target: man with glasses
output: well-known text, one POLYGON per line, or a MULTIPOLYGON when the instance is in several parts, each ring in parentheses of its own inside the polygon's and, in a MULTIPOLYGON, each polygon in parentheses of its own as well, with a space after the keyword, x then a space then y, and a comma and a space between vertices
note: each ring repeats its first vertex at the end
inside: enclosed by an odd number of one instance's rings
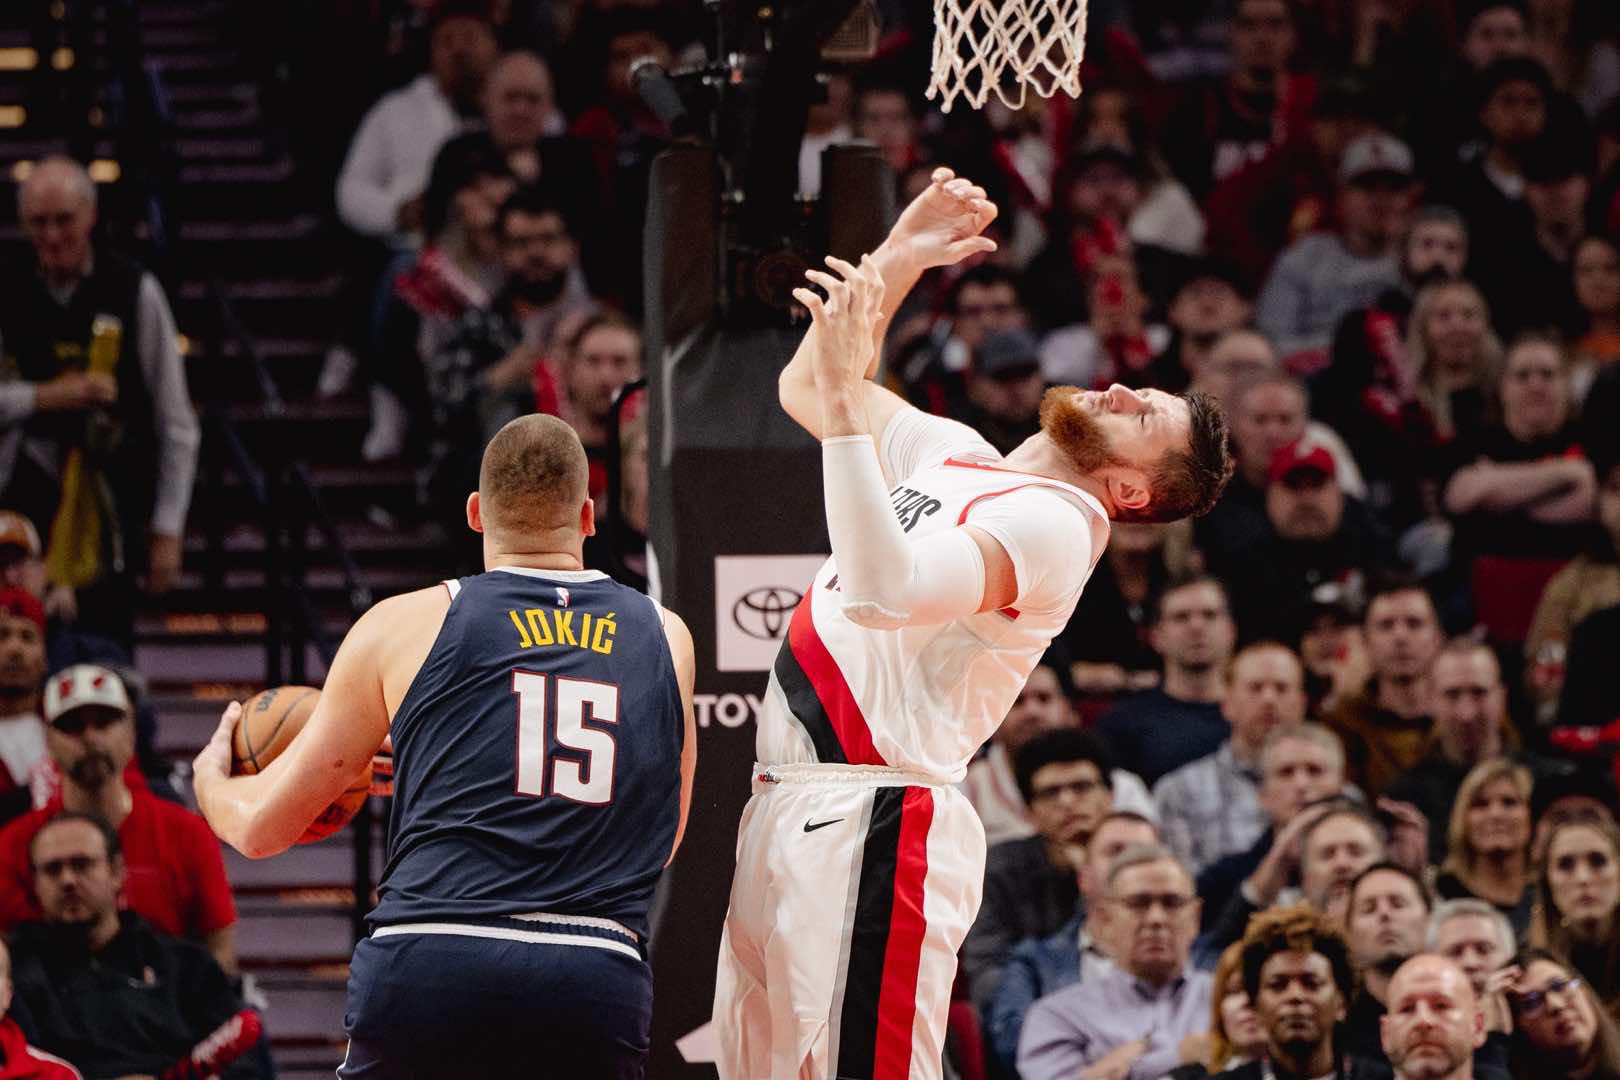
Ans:
POLYGON ((1116 967, 1036 1002, 1027 1017, 1020 1040, 1017 1066, 1021 1080, 1070 1080, 1093 1068, 1135 1080, 1154 1080, 1180 1064, 1182 1039, 1207 1030, 1212 988, 1209 973, 1189 969, 1188 959, 1200 916, 1191 876, 1168 849, 1155 846, 1131 849, 1121 854, 1110 869, 1105 902, 1116 967))
MULTIPOLYGON (((115 831, 106 822, 90 814, 65 810, 40 827, 26 850, 32 882, 44 918, 18 926, 13 940, 15 993, 32 1019, 41 1048, 64 1057, 89 1077, 174 1076, 221 1076, 226 1080, 243 1080, 264 1075, 261 1058, 250 1054, 261 1032, 256 1015, 244 1011, 225 974, 202 946, 155 931, 138 913, 119 910, 119 899, 130 874, 115 831)), ((4 1076, 15 1074, 8 1059, 4 1076)))
POLYGON ((1094 735, 1074 729, 1056 729, 1029 740, 1015 753, 1015 782, 1028 807, 1035 835, 994 844, 987 853, 983 902, 963 945, 960 964, 981 1014, 987 1013, 1012 946, 1026 938, 1052 935, 1076 914, 1080 894, 1075 873, 1096 828, 1113 807, 1113 782, 1108 754, 1094 735))
POLYGON ((202 942, 228 974, 236 972, 235 935, 236 913, 217 841, 201 817, 128 782, 126 770, 135 752, 134 714, 125 686, 114 671, 93 665, 75 665, 48 678, 45 688, 46 747, 61 776, 61 789, 43 807, 20 817, 0 831, 0 930, 8 931, 24 920, 40 918, 39 898, 34 895, 27 849, 46 822, 64 810, 96 816, 116 828, 129 872, 125 900, 130 909, 141 914, 157 931, 202 942))
POLYGON ((1161 844, 1161 835, 1152 822, 1135 812, 1116 810, 1105 816, 1094 831, 1076 875, 1082 898, 1078 914, 1055 933, 1043 938, 1028 938, 1016 944, 1009 955, 984 1020, 991 1051, 1010 1073, 1013 1068, 1023 1024, 1034 1001, 1112 968, 1112 944, 1107 933, 1106 882, 1114 860, 1132 848, 1161 844))

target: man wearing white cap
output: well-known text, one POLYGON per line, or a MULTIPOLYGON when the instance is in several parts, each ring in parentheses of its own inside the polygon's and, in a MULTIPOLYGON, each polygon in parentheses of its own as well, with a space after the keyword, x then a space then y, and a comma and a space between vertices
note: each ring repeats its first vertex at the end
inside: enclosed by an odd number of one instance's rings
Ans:
POLYGON ((1278 256, 1264 284, 1256 308, 1256 324, 1285 359, 1311 367, 1326 364, 1326 351, 1340 319, 1350 310, 1372 305, 1383 292, 1400 284, 1398 250, 1417 192, 1412 151, 1404 142, 1384 132, 1371 132, 1349 143, 1342 157, 1339 172, 1338 212, 1341 225, 1338 233, 1313 233, 1294 242, 1278 256))
POLYGON ((217 841, 203 818, 128 781, 126 772, 136 750, 133 711, 124 683, 113 670, 83 663, 53 674, 46 682, 44 698, 47 747, 61 777, 61 789, 42 806, 0 829, 0 932, 9 932, 18 922, 41 917, 31 883, 28 846, 43 824, 63 809, 97 816, 117 829, 126 867, 123 905, 141 915, 160 932, 204 942, 225 971, 236 972, 234 937, 236 914, 217 841))

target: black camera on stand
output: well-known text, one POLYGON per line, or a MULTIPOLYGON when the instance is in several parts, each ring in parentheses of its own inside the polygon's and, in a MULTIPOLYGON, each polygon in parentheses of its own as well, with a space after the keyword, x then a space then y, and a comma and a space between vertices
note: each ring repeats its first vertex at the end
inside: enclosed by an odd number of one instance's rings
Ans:
MULTIPOLYGON (((830 251, 847 256, 853 238, 845 223, 879 217, 884 228, 892 211, 892 183, 877 151, 867 147, 832 147, 827 153, 821 197, 809 199, 798 191, 799 154, 811 107, 826 100, 825 72, 829 66, 869 59, 877 50, 878 20, 873 0, 705 0, 705 11, 711 20, 702 63, 667 71, 651 57, 632 63, 629 79, 645 104, 662 119, 681 148, 700 148, 712 155, 712 175, 706 183, 695 182, 693 172, 653 197, 683 209, 663 216, 686 221, 688 242, 692 224, 712 219, 717 314, 722 325, 736 328, 782 326, 790 323, 791 289, 802 283, 804 270, 830 251)), ((649 239, 648 259, 656 259, 655 240, 681 241, 679 234, 649 239)))

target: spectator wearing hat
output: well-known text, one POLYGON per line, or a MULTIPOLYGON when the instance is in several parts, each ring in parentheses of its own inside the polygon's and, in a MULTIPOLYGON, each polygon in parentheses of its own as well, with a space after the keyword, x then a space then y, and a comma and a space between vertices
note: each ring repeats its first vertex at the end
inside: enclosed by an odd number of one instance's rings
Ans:
POLYGON ((1195 522, 1195 537, 1210 569, 1217 574, 1228 574, 1232 560, 1268 538, 1272 531, 1264 506, 1272 458, 1280 447, 1306 436, 1332 454, 1340 488, 1353 496, 1366 494, 1361 475, 1348 449, 1333 430, 1309 416, 1310 398, 1299 379, 1282 371, 1275 353, 1262 335, 1240 329, 1221 338, 1191 388, 1220 399, 1232 424, 1232 447, 1236 461, 1235 474, 1212 511, 1195 522))
POLYGON ((1230 578, 1238 622, 1246 638, 1297 641, 1308 622, 1312 591, 1326 582, 1357 584, 1367 573, 1393 563, 1389 538, 1361 501, 1345 494, 1337 481, 1337 465, 1330 451, 1306 437, 1277 449, 1269 466, 1264 506, 1271 535, 1246 551, 1234 552, 1230 561, 1230 578))
POLYGON ((1332 363, 1311 379, 1317 415, 1342 435, 1367 471, 1369 506, 1401 531, 1425 517, 1418 473, 1411 465, 1431 456, 1439 439, 1434 420, 1424 404, 1416 358, 1406 346, 1408 323, 1418 291, 1429 282, 1457 280, 1467 263, 1469 240, 1466 222, 1452 208, 1430 205, 1416 212, 1401 246, 1401 281, 1368 306, 1348 312, 1339 323, 1331 349, 1332 363))
POLYGON ((29 593, 15 586, 0 587, 0 822, 10 821, 29 810, 33 804, 31 788, 34 773, 47 762, 45 727, 41 715, 42 690, 46 671, 45 618, 39 602, 29 593))
POLYGON ((52 675, 45 684, 46 747, 61 777, 61 789, 42 806, 0 829, 0 929, 9 930, 22 921, 40 917, 37 895, 32 890, 29 848, 40 828, 63 809, 104 819, 117 831, 127 867, 123 902, 159 931, 204 943, 226 972, 236 972, 235 939, 236 912, 217 840, 203 818, 128 781, 127 770, 134 756, 133 710, 123 682, 114 671, 92 665, 77 665, 52 675))
POLYGON ((1324 366, 1334 331, 1346 312, 1374 303, 1382 293, 1400 283, 1398 243, 1405 234, 1416 189, 1411 148, 1388 133, 1376 132, 1360 137, 1346 148, 1339 170, 1340 182, 1337 201, 1340 227, 1336 233, 1321 232, 1300 239, 1283 252, 1272 267, 1257 302, 1256 326, 1274 342, 1285 362, 1309 371, 1324 366))
POLYGON ((957 414, 959 419, 973 427, 1001 453, 1006 454, 1040 430, 1039 413, 1046 382, 1043 376, 1037 343, 1033 335, 1023 329, 988 333, 975 353, 965 375, 966 407, 957 414))
POLYGON ((1342 76, 1323 83, 1303 128, 1276 147, 1217 184, 1206 202, 1209 228, 1208 250, 1237 264, 1250 291, 1258 288, 1275 258, 1285 247, 1311 233, 1333 226, 1340 164, 1347 145, 1375 129, 1378 111, 1367 85, 1355 76, 1342 76))
MULTIPOLYGON (((0 582, 26 591, 41 603, 46 616, 45 644, 48 670, 54 671, 82 661, 126 666, 130 661, 128 651, 109 638, 82 630, 77 624, 78 606, 73 589, 49 584, 39 536, 32 523, 25 517, 12 511, 0 511, 0 582)), ((153 731, 143 731, 143 744, 150 741, 153 731)))
POLYGON ((1289 70, 1297 42, 1293 6, 1284 0, 1239 0, 1233 7, 1230 41, 1230 72, 1223 77, 1186 88, 1167 122, 1165 141, 1174 171, 1198 199, 1204 197, 1218 184, 1303 129, 1317 91, 1315 77, 1289 70))
POLYGON ((1316 716, 1336 683, 1345 680, 1346 669, 1359 660, 1360 590, 1351 588, 1352 583, 1326 582, 1312 589, 1306 612, 1306 621, 1298 642, 1298 651, 1305 669, 1305 682, 1308 701, 1307 715, 1316 716))

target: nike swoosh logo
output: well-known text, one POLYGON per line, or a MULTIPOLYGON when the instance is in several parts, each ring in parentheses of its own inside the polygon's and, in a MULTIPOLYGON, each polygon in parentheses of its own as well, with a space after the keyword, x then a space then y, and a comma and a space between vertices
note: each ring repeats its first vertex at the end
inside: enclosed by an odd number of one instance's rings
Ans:
POLYGON ((812 823, 808 820, 804 823, 803 832, 808 833, 845 820, 840 818, 816 823, 812 823))

